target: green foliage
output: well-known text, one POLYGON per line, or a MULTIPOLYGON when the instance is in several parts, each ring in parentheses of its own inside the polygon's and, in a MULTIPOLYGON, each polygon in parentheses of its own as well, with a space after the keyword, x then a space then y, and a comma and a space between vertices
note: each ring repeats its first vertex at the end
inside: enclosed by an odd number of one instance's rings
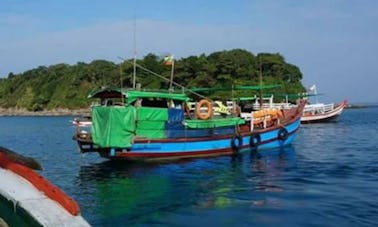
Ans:
MULTIPOLYGON (((20 74, 9 73, 7 78, 0 79, 0 107, 7 108, 14 107, 37 111, 56 108, 68 108, 72 109, 88 107, 92 101, 87 99, 87 94, 92 90, 102 87, 132 87, 133 67, 132 60, 126 60, 119 64, 103 60, 96 60, 89 63, 78 62, 76 65, 58 64, 47 67, 40 66, 20 74)), ((174 81, 189 88, 198 87, 227 87, 239 85, 258 85, 260 72, 263 79, 263 84, 278 84, 282 86, 268 92, 279 94, 303 92, 305 90, 301 82, 302 74, 297 66, 287 63, 281 54, 261 53, 256 56, 248 51, 240 49, 233 50, 215 52, 209 55, 191 56, 184 58, 175 61, 174 81)), ((153 54, 148 54, 142 59, 136 60, 138 64, 168 79, 171 73, 171 67, 164 65, 161 58, 153 54)), ((151 89, 168 89, 169 82, 153 75, 147 71, 137 68, 136 82, 140 84, 142 88, 151 89)), ((212 98, 230 99, 231 95, 229 91, 217 91, 212 93, 204 94, 212 98)), ((234 91, 233 96, 243 96, 256 94, 256 91, 234 91)))

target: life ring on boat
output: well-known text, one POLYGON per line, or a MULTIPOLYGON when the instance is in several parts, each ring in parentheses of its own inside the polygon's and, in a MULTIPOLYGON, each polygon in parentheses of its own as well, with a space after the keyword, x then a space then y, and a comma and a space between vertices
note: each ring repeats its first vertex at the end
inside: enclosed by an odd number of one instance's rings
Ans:
POLYGON ((252 134, 250 137, 250 141, 249 141, 251 149, 252 148, 257 148, 257 147, 261 142, 261 135, 259 134, 252 134))
POLYGON ((231 140, 231 145, 232 149, 236 151, 240 150, 243 145, 243 143, 242 136, 240 135, 235 135, 231 140))
POLYGON ((278 132, 278 139, 284 141, 288 138, 288 133, 287 129, 282 127, 278 132))
POLYGON ((204 120, 209 119, 212 115, 213 111, 212 104, 211 102, 205 99, 201 99, 196 105, 195 112, 195 114, 199 119, 204 120), (201 113, 201 109, 202 107, 206 107, 207 109, 206 113, 201 113))

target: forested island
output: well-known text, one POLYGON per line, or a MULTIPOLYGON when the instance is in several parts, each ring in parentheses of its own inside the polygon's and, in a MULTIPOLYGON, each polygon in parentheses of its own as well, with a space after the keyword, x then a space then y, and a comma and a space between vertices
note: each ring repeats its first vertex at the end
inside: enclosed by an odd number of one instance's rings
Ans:
MULTIPOLYGON (((9 73, 7 77, 0 78, 0 110, 21 110, 36 112, 63 110, 63 113, 88 108, 92 102, 86 98, 90 91, 103 87, 133 87, 133 59, 129 59, 117 64, 111 61, 101 60, 95 60, 89 63, 79 62, 75 65, 59 64, 48 66, 40 66, 19 74, 9 73)), ((284 57, 278 53, 260 53, 255 55, 248 51, 241 49, 214 52, 208 55, 192 56, 175 60, 174 69, 174 81, 187 88, 216 87, 227 87, 243 85, 259 85, 259 76, 261 72, 263 85, 280 85, 279 87, 265 91, 272 94, 290 94, 304 92, 305 89, 301 82, 303 75, 298 67, 285 61, 284 57)), ((171 67, 164 65, 161 57, 151 53, 147 55, 142 59, 137 59, 137 64, 157 74, 170 78, 171 67)), ((136 77, 136 82, 141 85, 142 89, 168 89, 170 83, 144 70, 137 68, 136 77)), ((206 94, 209 98, 222 99, 230 97, 230 91, 220 90, 206 94)), ((243 96, 251 96, 259 91, 236 91, 236 95, 243 96)))

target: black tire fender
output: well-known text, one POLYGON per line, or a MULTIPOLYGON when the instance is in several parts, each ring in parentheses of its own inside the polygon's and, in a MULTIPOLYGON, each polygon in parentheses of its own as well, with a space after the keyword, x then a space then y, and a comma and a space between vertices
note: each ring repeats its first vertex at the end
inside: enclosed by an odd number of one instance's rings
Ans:
POLYGON ((256 148, 261 142, 261 135, 259 134, 252 134, 250 137, 250 141, 249 141, 251 149, 252 148, 256 148))
POLYGON ((278 132, 278 136, 277 134, 279 140, 284 141, 288 138, 289 133, 288 133, 287 129, 282 127, 278 132))
POLYGON ((240 150, 243 145, 243 143, 242 136, 240 135, 235 135, 231 140, 231 145, 232 149, 237 151, 240 150))

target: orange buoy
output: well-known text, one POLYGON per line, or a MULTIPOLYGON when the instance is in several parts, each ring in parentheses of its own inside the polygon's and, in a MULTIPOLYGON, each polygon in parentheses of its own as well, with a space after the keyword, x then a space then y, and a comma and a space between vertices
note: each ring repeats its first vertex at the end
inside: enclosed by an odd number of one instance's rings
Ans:
POLYGON ((213 111, 212 104, 211 102, 205 99, 201 99, 196 105, 195 112, 195 114, 199 119, 204 120, 209 119, 212 115, 213 111), (201 110, 202 107, 206 107, 207 109, 206 113, 202 113, 201 110))

